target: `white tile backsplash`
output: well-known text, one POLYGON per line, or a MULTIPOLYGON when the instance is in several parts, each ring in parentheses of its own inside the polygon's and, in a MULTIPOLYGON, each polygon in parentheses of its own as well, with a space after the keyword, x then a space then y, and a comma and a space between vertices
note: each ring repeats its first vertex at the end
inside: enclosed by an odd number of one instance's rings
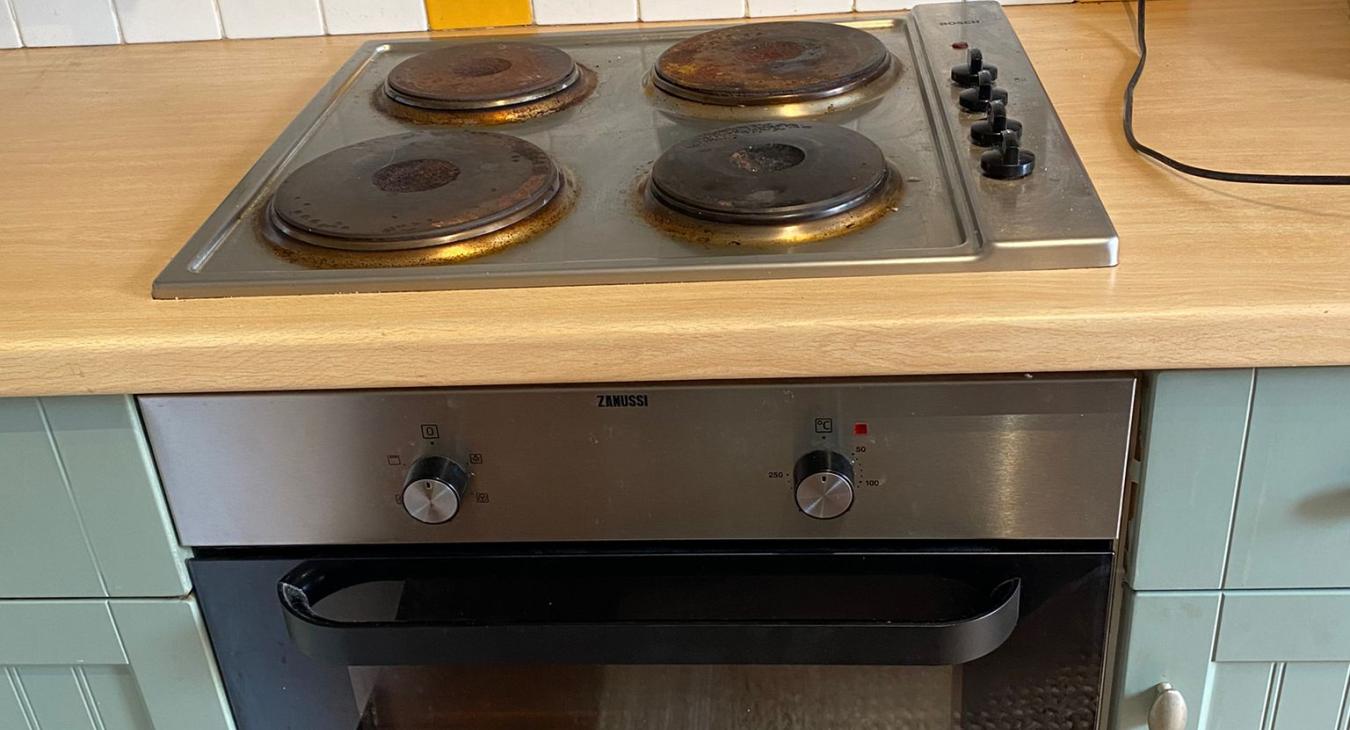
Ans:
POLYGON ((120 43, 121 39, 111 0, 11 0, 25 46, 99 45, 120 43))
POLYGON ((226 38, 253 38, 321 35, 325 33, 319 0, 217 0, 226 38))
MULTIPOLYGON (((203 40, 222 38, 254 38, 361 33, 424 31, 429 25, 424 0, 0 0, 0 48, 203 40)), ((713 19, 908 10, 918 5, 951 0, 532 0, 536 25, 713 19)), ((1006 5, 1067 3, 1075 0, 999 0, 1006 5)))
POLYGON ((0 0, 0 49, 20 47, 22 44, 17 25, 7 0, 0 0))
POLYGON ((753 17, 778 16, 810 14, 843 13, 851 12, 853 8, 853 0, 748 0, 749 15, 753 17))
POLYGON ((603 23, 634 21, 638 19, 638 0, 533 0, 534 22, 541 25, 552 24, 603 23))
POLYGON ((184 41, 217 39, 222 37, 222 30, 214 0, 113 0, 125 40, 130 43, 184 41))
POLYGON ((640 19, 646 21, 663 21, 744 17, 747 13, 745 0, 639 0, 640 19))
MULTIPOLYGON (((855 0, 855 10, 862 12, 911 9, 919 5, 943 2, 949 2, 953 0, 855 0)), ((999 0, 1004 5, 1039 4, 1052 4, 1073 2, 1075 0, 999 0)))
POLYGON ((322 0, 323 15, 328 34, 339 34, 416 31, 428 29, 424 0, 322 0))

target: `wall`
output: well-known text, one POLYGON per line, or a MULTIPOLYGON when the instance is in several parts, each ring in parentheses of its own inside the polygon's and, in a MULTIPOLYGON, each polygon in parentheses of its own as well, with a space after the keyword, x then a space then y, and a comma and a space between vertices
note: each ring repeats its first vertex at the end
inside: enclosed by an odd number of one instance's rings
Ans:
MULTIPOLYGON (((0 48, 130 43, 411 31, 514 25, 656 21, 811 14, 825 14, 902 9, 933 0, 0 0, 0 48)), ((1006 4, 1033 4, 1073 0, 1001 0, 1006 4)))

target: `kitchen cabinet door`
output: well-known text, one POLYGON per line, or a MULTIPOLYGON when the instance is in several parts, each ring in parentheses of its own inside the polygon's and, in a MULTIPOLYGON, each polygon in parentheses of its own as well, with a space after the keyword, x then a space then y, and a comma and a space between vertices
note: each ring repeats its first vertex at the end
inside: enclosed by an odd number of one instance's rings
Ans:
POLYGON ((0 730, 232 730, 233 726, 195 602, 185 599, 128 601, 118 600, 0 601, 0 730))
POLYGON ((1141 435, 1142 461, 1128 556, 1130 585, 1137 590, 1186 590, 1350 588, 1350 490, 1350 368, 1298 368, 1157 373, 1149 379, 1141 435))
POLYGON ((1182 694, 1189 709, 1186 730, 1344 730, 1350 718, 1350 591, 1233 591, 1225 592, 1149 592, 1128 594, 1112 714, 1114 730, 1147 730, 1149 711, 1157 696, 1156 686, 1166 681, 1182 694))
POLYGON ((1247 369, 1156 373, 1147 380, 1141 429, 1141 468, 1128 557, 1130 584, 1138 590, 1222 589, 1230 526, 1241 466, 1255 371, 1247 369))
POLYGON ((1257 374, 1227 566, 1225 588, 1350 588, 1350 483, 1350 368, 1304 368, 1296 369, 1261 369, 1257 374))
POLYGON ((178 546, 134 403, 130 397, 24 398, 0 399, 0 557, 0 598, 182 596, 190 590, 184 563, 186 552, 178 546))

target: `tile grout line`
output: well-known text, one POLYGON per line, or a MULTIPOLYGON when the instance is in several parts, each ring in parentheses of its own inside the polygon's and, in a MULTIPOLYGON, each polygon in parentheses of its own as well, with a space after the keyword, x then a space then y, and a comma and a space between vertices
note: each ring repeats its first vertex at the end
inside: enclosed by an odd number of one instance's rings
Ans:
POLYGON ((219 0, 209 0, 216 20, 218 33, 218 39, 227 39, 223 19, 223 14, 220 8, 219 0))
POLYGON ((16 36, 19 42, 19 47, 27 47, 27 43, 23 36, 23 30, 18 20, 18 15, 13 0, 0 0, 4 3, 14 24, 16 36))
POLYGON ((113 20, 115 31, 117 35, 118 41, 117 45, 123 45, 127 43, 123 29, 121 20, 115 0, 106 0, 107 5, 113 20))

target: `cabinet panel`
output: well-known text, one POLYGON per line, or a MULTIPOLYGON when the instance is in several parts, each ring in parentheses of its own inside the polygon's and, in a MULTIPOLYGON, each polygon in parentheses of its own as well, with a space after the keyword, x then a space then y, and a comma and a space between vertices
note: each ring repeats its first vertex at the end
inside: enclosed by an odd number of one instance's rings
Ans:
POLYGON ((1329 730, 1339 730, 1342 706, 1347 686, 1347 678, 1350 673, 1350 663, 1329 663, 1292 663, 1284 666, 1279 679, 1277 693, 1272 693, 1278 700, 1272 719, 1272 730, 1304 730, 1322 728, 1329 730))
POLYGON ((30 598, 136 596, 181 596, 190 590, 184 563, 185 551, 178 546, 133 402, 129 397, 28 398, 0 399, 0 546, 0 598, 30 598))
POLYGON ((1133 529, 1129 583, 1138 590, 1221 589, 1229 534, 1255 371, 1249 370, 1163 372, 1150 378, 1142 428, 1142 464, 1138 496, 1140 505, 1133 529))
POLYGON ((9 667, 0 667, 0 730, 31 730, 32 726, 26 706, 22 702, 19 696, 19 691, 9 667))
POLYGON ((155 729, 144 709, 144 704, 131 670, 124 666, 79 666, 50 666, 0 667, 0 730, 151 730, 155 729))
POLYGON ((230 710, 218 675, 200 614, 194 601, 112 601, 111 607, 141 690, 149 699, 148 712, 156 727, 190 727, 196 730, 231 730, 230 710))
POLYGON ((90 600, 86 601, 20 601, 0 602, 0 664, 124 664, 127 660, 106 601, 90 600))
MULTIPOLYGON (((1276 665, 1269 663, 1226 663, 1214 665, 1210 670, 1210 686, 1208 696, 1203 704, 1206 711, 1203 727, 1229 730, 1266 730, 1265 720, 1268 714, 1268 704, 1276 665)), ((1200 708, 1193 705, 1196 698, 1191 695, 1192 715, 1200 708)), ((1197 725, 1201 718, 1197 717, 1197 725)))
POLYGON ((1112 725, 1115 730, 1146 730, 1148 714, 1158 683, 1168 682, 1183 694, 1189 707, 1187 730, 1346 730, 1350 684, 1350 620, 1326 620, 1350 607, 1350 591, 1287 592, 1148 592, 1127 594, 1123 643, 1120 653, 1112 725))
POLYGON ((43 730, 99 730, 75 667, 40 667, 16 667, 12 672, 13 681, 30 711, 30 717, 36 727, 43 730))
POLYGON ((98 571, 88 544, 77 508, 53 446, 38 399, 0 399, 0 494, 3 498, 0 520, 0 580, 0 597, 104 596, 98 571))
POLYGON ((143 728, 153 727, 135 675, 128 666, 93 666, 82 669, 89 693, 92 698, 101 722, 101 730, 139 730, 143 728))
POLYGON ((232 730, 233 724, 195 602, 191 599, 173 600, 0 601, 0 730, 164 730, 171 727, 197 730, 232 730))
POLYGON ((1265 369, 1258 371, 1230 551, 1226 588, 1293 588, 1350 587, 1350 511, 1350 380, 1350 368, 1303 368, 1299 369, 1265 369))
POLYGON ((187 553, 178 543, 134 402, 130 397, 113 396, 105 397, 69 397, 41 399, 64 470, 84 520, 86 531, 109 597, 181 596, 191 590, 184 563, 187 553))
POLYGON ((1253 661, 1290 661, 1309 662, 1350 660, 1350 590, 1329 591, 1284 591, 1228 592, 1223 601, 1223 620, 1220 627, 1215 654, 1218 661, 1232 662, 1253 661))
MULTIPOLYGON (((1125 599, 1122 642, 1119 651, 1120 664, 1115 682, 1114 727, 1124 730, 1146 730, 1149 709, 1154 699, 1156 684, 1169 682, 1189 699, 1203 695, 1210 669, 1210 657, 1221 597, 1217 592, 1160 592, 1156 593, 1129 593, 1125 599)), ((1198 716, 1192 711, 1186 730, 1199 730, 1198 716)))

